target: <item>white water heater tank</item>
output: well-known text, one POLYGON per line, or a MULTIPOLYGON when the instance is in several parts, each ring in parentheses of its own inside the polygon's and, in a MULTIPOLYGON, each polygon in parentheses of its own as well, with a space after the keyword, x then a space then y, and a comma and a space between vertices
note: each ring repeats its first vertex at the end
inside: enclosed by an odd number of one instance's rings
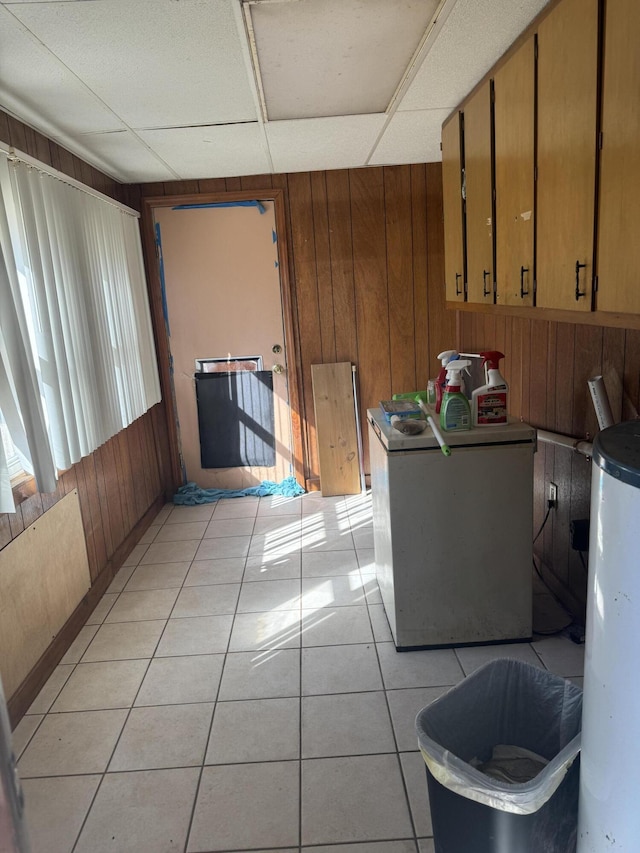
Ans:
POLYGON ((589 570, 585 656, 578 840, 578 853, 596 853, 640 850, 640 810, 637 803, 640 786, 640 739, 637 734, 640 717, 640 681, 636 672, 636 652, 640 645, 640 419, 612 426, 600 432, 594 444, 592 476, 589 570))

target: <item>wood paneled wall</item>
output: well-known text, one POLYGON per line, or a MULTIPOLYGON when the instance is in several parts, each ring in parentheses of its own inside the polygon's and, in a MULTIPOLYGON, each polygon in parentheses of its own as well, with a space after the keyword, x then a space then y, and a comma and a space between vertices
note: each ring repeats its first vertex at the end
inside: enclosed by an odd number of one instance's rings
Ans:
MULTIPOLYGON (((57 491, 51 494, 36 493, 18 505, 15 514, 0 514, 0 550, 72 489, 78 488, 92 584, 94 588, 64 637, 57 639, 55 647, 36 669, 30 682, 10 706, 13 719, 19 718, 79 629, 141 532, 140 526, 149 522, 145 517, 155 505, 159 507, 171 490, 167 429, 163 406, 159 403, 128 427, 64 473, 59 479, 57 491)), ((138 208, 139 191, 137 187, 121 185, 27 126, 0 111, 0 140, 24 152, 131 207, 138 208)))
MULTIPOLYGON (((615 420, 625 420, 637 417, 640 407, 640 331, 515 318, 497 317, 490 314, 459 312, 460 326, 459 348, 465 350, 497 349, 505 353, 504 372, 510 387, 510 412, 539 428, 581 438, 594 438, 598 425, 587 384, 589 378, 600 374, 604 377, 615 420)), ((548 485, 552 481, 558 485, 558 506, 552 512, 534 549, 538 558, 561 583, 557 593, 567 592, 564 601, 580 616, 586 597, 586 572, 578 554, 570 546, 570 521, 589 517, 591 463, 571 450, 539 442, 535 459, 534 524, 536 533, 542 523, 547 509, 548 485)))
POLYGON ((428 377, 437 373, 437 352, 455 345, 455 313, 444 309, 444 289, 441 164, 414 165, 192 181, 142 185, 143 197, 228 191, 283 189, 286 196, 290 275, 292 284, 298 379, 301 392, 299 419, 303 435, 305 480, 317 486, 318 468, 311 376, 311 364, 350 361, 357 365, 366 468, 368 472, 366 410, 394 393, 424 388, 428 377))

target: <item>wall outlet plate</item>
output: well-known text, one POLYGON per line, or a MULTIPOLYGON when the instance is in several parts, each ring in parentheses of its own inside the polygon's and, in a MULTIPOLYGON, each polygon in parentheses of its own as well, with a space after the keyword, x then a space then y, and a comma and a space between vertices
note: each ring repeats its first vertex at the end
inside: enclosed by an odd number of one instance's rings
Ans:
POLYGON ((557 503, 557 496, 558 488, 556 484, 550 481, 549 486, 549 495, 548 499, 550 504, 555 506, 557 503))

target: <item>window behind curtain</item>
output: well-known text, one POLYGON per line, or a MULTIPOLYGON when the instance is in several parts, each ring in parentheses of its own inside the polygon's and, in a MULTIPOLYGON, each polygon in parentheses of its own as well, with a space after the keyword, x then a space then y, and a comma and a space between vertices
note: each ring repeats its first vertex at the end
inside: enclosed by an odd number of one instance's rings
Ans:
MULTIPOLYGON (((32 359, 52 457, 57 469, 65 470, 138 418, 160 399, 160 393, 137 217, 121 207, 94 196, 22 162, 10 162, 0 156, 0 185, 11 238, 4 241, 3 250, 14 271, 12 298, 24 315, 28 341, 21 352, 24 360, 32 359)), ((15 419, 17 373, 15 355, 12 370, 7 370, 14 393, 5 392, 0 407, 6 414, 4 432, 15 419)), ((31 454, 26 464, 34 460, 35 440, 23 415, 22 419, 31 454)), ((16 435, 11 435, 14 445, 25 445, 16 435)), ((45 477, 34 463, 36 478, 45 477)), ((5 330, 0 316, 0 332, 5 330)))

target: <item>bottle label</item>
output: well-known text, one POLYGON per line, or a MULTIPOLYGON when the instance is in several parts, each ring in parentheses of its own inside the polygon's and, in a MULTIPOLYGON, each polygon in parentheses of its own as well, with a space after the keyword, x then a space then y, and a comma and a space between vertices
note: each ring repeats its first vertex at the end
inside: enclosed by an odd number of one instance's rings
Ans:
POLYGON ((466 430, 471 428, 469 409, 466 401, 459 398, 448 399, 444 420, 441 424, 445 430, 449 431, 458 430, 466 430))
POLYGON ((478 414, 477 421, 478 425, 492 425, 505 424, 508 422, 507 413, 507 395, 506 391, 493 391, 487 393, 478 395, 477 400, 477 410, 478 414))

